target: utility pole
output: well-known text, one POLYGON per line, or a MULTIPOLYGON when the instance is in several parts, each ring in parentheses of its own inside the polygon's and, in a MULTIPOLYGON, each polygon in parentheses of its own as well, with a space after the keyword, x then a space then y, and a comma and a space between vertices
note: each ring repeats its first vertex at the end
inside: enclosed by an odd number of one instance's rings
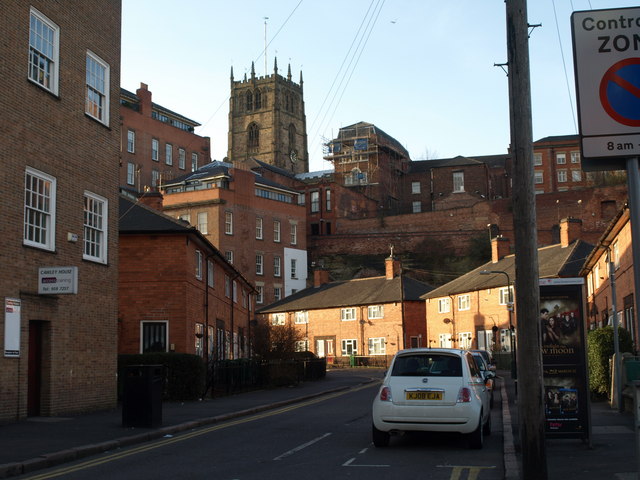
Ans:
POLYGON ((547 468, 545 441, 543 400, 541 338, 539 315, 540 300, 533 162, 531 99, 528 40, 527 0, 506 0, 506 20, 510 109, 511 145, 514 173, 514 184, 512 201, 515 238, 515 251, 517 320, 518 414, 522 456, 522 480, 547 480, 547 468))

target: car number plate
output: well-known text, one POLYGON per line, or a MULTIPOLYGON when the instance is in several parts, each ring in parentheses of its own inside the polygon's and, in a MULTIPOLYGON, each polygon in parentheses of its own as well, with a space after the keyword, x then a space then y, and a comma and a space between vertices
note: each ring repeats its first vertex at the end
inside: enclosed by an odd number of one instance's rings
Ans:
POLYGON ((433 391, 423 392, 417 391, 419 392, 406 392, 406 400, 442 400, 442 392, 438 391, 433 391))

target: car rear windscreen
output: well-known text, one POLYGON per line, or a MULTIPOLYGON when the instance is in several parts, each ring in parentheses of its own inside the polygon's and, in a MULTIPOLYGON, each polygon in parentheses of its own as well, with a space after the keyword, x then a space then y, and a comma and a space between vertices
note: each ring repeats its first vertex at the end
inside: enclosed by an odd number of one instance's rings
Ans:
POLYGON ((434 353, 435 354, 420 354, 404 355, 396 358, 391 374, 393 376, 449 376, 458 377, 462 376, 462 371, 461 358, 455 355, 450 355, 434 353))

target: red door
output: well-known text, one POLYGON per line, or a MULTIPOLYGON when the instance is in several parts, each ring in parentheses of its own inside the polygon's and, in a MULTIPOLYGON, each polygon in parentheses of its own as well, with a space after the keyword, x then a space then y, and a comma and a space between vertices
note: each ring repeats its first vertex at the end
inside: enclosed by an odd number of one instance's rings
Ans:
POLYGON ((29 324, 28 375, 27 408, 27 416, 40 416, 40 411, 42 364, 42 336, 43 322, 31 321, 29 324))

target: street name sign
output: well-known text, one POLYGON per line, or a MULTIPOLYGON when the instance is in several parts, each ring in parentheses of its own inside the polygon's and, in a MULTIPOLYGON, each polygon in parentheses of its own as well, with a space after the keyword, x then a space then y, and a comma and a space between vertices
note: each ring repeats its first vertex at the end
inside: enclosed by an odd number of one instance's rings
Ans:
POLYGON ((640 155, 640 8, 629 8, 583 11, 574 12, 571 17, 573 46, 580 133, 582 140, 582 153, 587 162, 582 166, 586 169, 625 169, 624 158, 640 155), (603 161, 589 164, 589 159, 607 159, 603 161))

